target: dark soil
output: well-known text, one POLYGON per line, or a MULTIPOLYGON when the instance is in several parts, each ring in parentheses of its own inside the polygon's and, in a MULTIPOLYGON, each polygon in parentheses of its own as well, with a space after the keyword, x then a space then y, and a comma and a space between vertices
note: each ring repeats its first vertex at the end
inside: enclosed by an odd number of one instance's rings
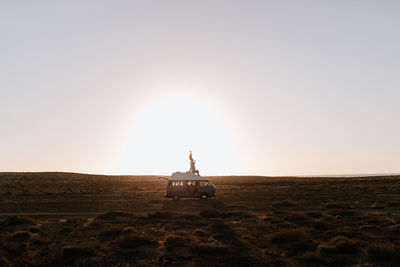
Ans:
POLYGON ((63 173, 0 173, 0 266, 323 266, 400 266, 400 177, 335 178, 253 177, 209 177, 217 188, 217 197, 206 200, 186 199, 175 201, 164 198, 166 182, 151 176, 106 176, 63 173))

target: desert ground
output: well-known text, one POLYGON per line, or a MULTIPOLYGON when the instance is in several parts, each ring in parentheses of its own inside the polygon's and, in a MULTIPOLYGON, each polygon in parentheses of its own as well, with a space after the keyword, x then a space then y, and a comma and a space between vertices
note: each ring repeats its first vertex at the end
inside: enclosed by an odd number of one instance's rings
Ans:
POLYGON ((108 176, 66 173, 0 173, 0 266, 400 266, 400 176, 336 178, 332 177, 251 177, 239 176, 209 177, 217 189, 217 196, 208 200, 190 199, 171 200, 164 197, 167 182, 154 176, 108 176))

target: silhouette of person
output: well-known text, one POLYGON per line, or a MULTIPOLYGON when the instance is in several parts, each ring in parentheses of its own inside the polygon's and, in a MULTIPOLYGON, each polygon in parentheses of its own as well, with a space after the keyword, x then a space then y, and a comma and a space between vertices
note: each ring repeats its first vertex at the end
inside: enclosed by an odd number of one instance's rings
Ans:
POLYGON ((196 173, 195 162, 195 161, 192 156, 192 152, 190 151, 189 157, 190 161, 190 168, 189 172, 194 173, 196 173))

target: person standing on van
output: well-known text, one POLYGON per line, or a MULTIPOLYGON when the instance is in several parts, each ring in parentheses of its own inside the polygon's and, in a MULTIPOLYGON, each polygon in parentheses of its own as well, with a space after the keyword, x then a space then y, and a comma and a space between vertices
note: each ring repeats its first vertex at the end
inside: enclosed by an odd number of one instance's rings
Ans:
POLYGON ((192 152, 191 150, 189 155, 190 163, 190 168, 189 172, 194 173, 195 173, 199 176, 200 176, 199 173, 199 172, 200 171, 196 170, 195 165, 195 161, 192 156, 192 152))

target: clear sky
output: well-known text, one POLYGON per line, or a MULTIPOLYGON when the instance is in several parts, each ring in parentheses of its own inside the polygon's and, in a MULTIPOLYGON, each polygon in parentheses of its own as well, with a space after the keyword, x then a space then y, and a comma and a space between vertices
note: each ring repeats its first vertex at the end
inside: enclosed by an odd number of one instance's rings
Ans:
POLYGON ((266 175, 302 175, 400 172, 400 1, 130 1, 97 1, 1 1, 0 9, 0 171, 68 171, 113 174, 169 174, 175 171, 189 169, 188 153, 191 148, 201 175, 249 174, 266 175))

